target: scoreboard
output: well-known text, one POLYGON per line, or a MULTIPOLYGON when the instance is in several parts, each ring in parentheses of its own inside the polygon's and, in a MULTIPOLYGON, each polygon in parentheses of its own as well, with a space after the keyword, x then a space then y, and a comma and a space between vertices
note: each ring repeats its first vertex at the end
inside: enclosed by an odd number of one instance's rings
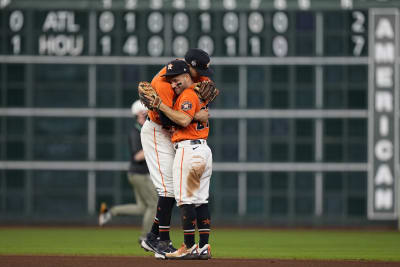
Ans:
MULTIPOLYGON (((45 179, 45 174, 59 171, 78 172, 87 179, 87 210, 93 215, 99 200, 99 182, 106 173, 127 170, 127 150, 124 136, 131 122, 129 107, 137 98, 136 86, 139 81, 150 80, 170 59, 183 57, 189 48, 197 47, 209 52, 215 81, 222 93, 211 106, 211 126, 209 139, 214 157, 214 190, 227 191, 214 195, 215 209, 244 215, 262 213, 267 215, 308 216, 364 216, 370 219, 397 219, 399 212, 399 97, 400 32, 399 15, 400 1, 389 0, 76 0, 0 0, 0 174, 7 180, 20 171, 26 193, 34 191, 29 178, 45 179)), ((0 209, 7 206, 2 188, 6 188, 0 177, 0 209)), ((26 199, 24 210, 28 213, 35 209, 26 199)))
POLYGON ((182 57, 189 47, 198 47, 207 51, 211 56, 232 57, 240 56, 265 57, 274 56, 278 57, 297 56, 367 56, 367 5, 376 5, 383 1, 368 1, 336 0, 330 1, 292 0, 274 0, 269 1, 253 0, 244 1, 228 0, 213 1, 177 0, 165 1, 161 0, 141 1, 137 0, 59 1, 32 1, 2 0, 2 54, 15 55, 80 56, 139 56, 152 57, 171 56, 182 57), (324 47, 317 47, 316 40, 317 34, 316 30, 321 30, 319 38, 324 38, 324 47))

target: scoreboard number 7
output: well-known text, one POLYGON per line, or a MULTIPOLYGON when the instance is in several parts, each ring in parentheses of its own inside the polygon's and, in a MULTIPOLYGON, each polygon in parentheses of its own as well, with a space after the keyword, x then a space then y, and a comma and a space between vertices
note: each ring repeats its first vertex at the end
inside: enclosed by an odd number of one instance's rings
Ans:
POLYGON ((365 16, 362 12, 358 11, 354 11, 353 13, 352 11, 352 17, 354 21, 351 26, 352 32, 353 30, 354 35, 352 35, 351 39, 354 45, 353 50, 353 55, 356 56, 361 56, 362 53, 365 45, 365 37, 362 35, 365 31, 365 16))

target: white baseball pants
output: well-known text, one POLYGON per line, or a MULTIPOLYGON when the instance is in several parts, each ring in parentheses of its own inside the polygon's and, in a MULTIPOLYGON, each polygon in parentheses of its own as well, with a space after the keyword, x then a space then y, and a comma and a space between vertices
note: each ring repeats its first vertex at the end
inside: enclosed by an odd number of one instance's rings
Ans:
POLYGON ((173 179, 172 170, 175 155, 175 151, 171 139, 171 134, 160 125, 152 121, 147 119, 141 130, 141 140, 146 162, 149 170, 150 176, 159 196, 166 197, 174 197, 173 179))
POLYGON ((185 204, 194 204, 198 205, 208 203, 210 180, 212 172, 212 153, 205 140, 186 140, 173 144, 176 151, 173 167, 174 190, 177 206, 185 204))

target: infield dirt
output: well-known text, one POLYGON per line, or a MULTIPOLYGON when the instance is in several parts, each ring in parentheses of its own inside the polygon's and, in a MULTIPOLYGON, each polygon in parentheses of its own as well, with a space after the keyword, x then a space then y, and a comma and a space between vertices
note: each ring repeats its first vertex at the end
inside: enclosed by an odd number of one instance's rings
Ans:
POLYGON ((289 260, 267 259, 213 259, 206 261, 195 260, 187 261, 158 260, 151 257, 131 257, 127 256, 123 257, 107 256, 94 257, 92 256, 43 256, 11 255, 2 255, 0 258, 0 267, 19 267, 21 266, 28 267, 107 267, 111 266, 113 267, 141 266, 145 267, 186 266, 190 265, 192 267, 202 266, 229 267, 240 267, 238 266, 253 267, 268 266, 275 267, 354 267, 358 266, 377 267, 400 267, 400 262, 361 261, 340 261, 334 260, 330 261, 310 260, 289 260))

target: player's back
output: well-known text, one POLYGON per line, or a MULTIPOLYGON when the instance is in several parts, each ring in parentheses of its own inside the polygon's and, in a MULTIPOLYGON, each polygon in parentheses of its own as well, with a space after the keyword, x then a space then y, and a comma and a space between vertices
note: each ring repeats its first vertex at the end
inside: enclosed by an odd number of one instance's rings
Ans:
MULTIPOLYGON (((171 87, 170 83, 167 82, 166 78, 162 76, 166 73, 166 67, 164 67, 156 74, 151 82, 151 86, 154 88, 161 99, 163 103, 172 108, 173 104, 174 92, 172 88, 171 87)), ((153 121, 159 124, 161 124, 161 120, 160 120, 158 112, 154 111, 149 111, 148 114, 149 118, 153 121)))

